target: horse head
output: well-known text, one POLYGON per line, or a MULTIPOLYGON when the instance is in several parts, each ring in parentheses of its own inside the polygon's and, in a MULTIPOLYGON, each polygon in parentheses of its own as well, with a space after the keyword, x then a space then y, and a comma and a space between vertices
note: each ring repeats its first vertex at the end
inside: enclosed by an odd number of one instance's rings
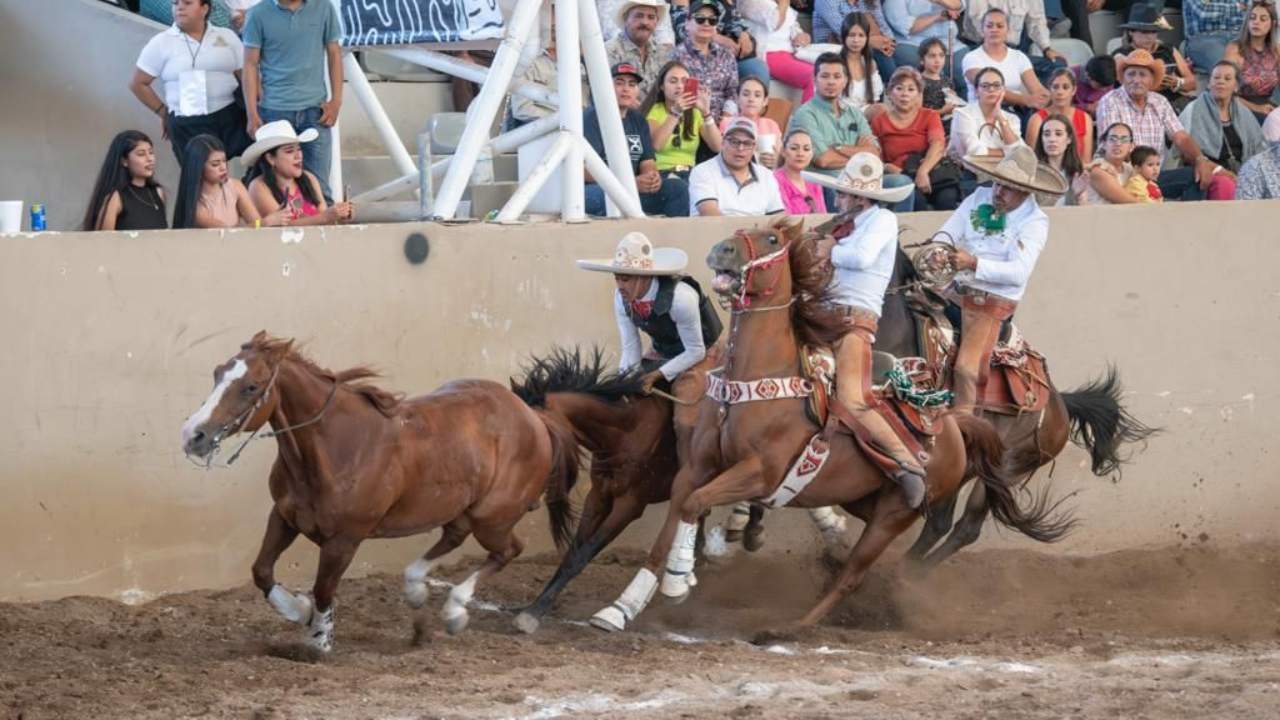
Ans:
POLYGON ((713 246, 705 260, 715 275, 711 289, 730 300, 735 309, 747 308, 777 294, 789 301, 791 291, 789 257, 792 247, 801 243, 804 236, 802 219, 784 217, 766 228, 742 229, 713 246))
POLYGON ((279 403, 280 392, 273 392, 281 364, 292 350, 293 341, 273 338, 261 330, 248 342, 243 344, 237 354, 215 368, 213 373, 214 387, 198 410, 187 419, 182 428, 183 452, 189 456, 201 460, 209 460, 218 449, 221 441, 242 431, 254 432, 266 422, 279 403))

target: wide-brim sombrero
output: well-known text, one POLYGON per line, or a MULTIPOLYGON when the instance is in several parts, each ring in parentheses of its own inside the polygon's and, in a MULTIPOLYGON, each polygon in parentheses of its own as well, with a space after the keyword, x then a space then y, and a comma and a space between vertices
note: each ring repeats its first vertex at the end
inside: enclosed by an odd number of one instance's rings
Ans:
POLYGON ((1030 192, 1052 195, 1063 195, 1069 190, 1069 182, 1062 173, 1046 164, 1039 162, 1032 150, 1025 145, 1016 145, 1004 157, 986 156, 966 156, 961 159, 962 164, 981 178, 988 178, 1002 184, 1030 192))
POLYGON ((688 254, 679 248, 655 248, 646 236, 639 232, 630 232, 622 238, 618 245, 613 258, 605 259, 580 259, 576 261, 578 267, 585 270, 615 274, 657 276, 681 274, 688 264, 688 254))
POLYGON ((909 183, 898 187, 888 188, 883 186, 883 162, 871 153, 856 153, 846 164, 839 175, 834 177, 819 173, 808 171, 801 171, 802 178, 838 192, 864 197, 880 202, 895 203, 906 199, 914 189, 914 183, 909 183))

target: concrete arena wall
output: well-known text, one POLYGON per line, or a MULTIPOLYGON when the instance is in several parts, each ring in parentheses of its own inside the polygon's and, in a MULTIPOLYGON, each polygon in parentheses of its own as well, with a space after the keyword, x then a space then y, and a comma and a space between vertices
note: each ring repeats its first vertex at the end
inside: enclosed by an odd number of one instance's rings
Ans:
MULTIPOLYGON (((712 241, 751 221, 704 219, 628 221, 522 227, 415 225, 290 230, 15 235, 0 238, 0 333, 7 345, 0 357, 0 548, 0 600, 33 600, 85 593, 138 599, 153 593, 245 583, 268 510, 265 475, 276 451, 268 442, 252 445, 234 468, 205 471, 188 464, 179 450, 179 426, 209 392, 211 371, 259 328, 299 338, 319 363, 336 368, 372 361, 387 371, 386 386, 418 393, 461 375, 504 379, 528 356, 556 343, 616 346, 608 276, 574 270, 573 258, 610 255, 616 238, 631 228, 690 251, 694 275, 709 280, 701 260, 712 241), (402 240, 413 230, 428 234, 432 252, 424 265, 410 266, 402 255, 402 240)), ((1018 319, 1033 343, 1047 354, 1059 387, 1074 388, 1114 361, 1122 371, 1134 415, 1165 430, 1116 482, 1089 476, 1083 451, 1070 447, 1056 464, 1055 490, 1070 493, 1085 526, 1055 552, 1094 553, 1132 546, 1177 543, 1205 532, 1214 544, 1280 539, 1275 520, 1280 504, 1273 440, 1280 426, 1274 406, 1280 387, 1272 359, 1280 350, 1280 296, 1273 270, 1280 262, 1274 227, 1280 203, 1216 204, 1053 210, 1053 234, 1018 319)), ((352 571, 396 570, 428 546, 425 538, 366 543, 352 571)), ((769 553, 803 548, 813 536, 802 513, 782 512, 769 519, 769 553)), ((302 541, 281 562, 282 578, 309 585, 315 553, 302 541)), ((549 549, 544 514, 526 518, 521 530, 532 554, 549 549)), ((944 218, 934 214, 908 217, 907 241, 934 230, 944 218)), ((647 543, 660 508, 621 540, 629 547, 647 543)), ((989 532, 983 543, 1029 545, 1020 538, 989 532)))

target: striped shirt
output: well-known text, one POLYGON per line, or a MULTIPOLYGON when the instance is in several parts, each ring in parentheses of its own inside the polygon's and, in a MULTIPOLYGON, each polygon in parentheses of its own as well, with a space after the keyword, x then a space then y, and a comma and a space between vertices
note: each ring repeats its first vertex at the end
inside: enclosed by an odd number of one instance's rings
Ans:
POLYGON ((1134 145, 1146 145, 1156 149, 1163 161, 1166 153, 1166 138, 1171 141, 1176 134, 1185 130, 1168 100, 1158 93, 1152 92, 1147 93, 1145 106, 1140 109, 1134 104, 1126 89, 1122 87, 1110 92, 1099 101, 1096 110, 1096 125, 1101 135, 1112 123, 1121 122, 1132 128, 1134 145))

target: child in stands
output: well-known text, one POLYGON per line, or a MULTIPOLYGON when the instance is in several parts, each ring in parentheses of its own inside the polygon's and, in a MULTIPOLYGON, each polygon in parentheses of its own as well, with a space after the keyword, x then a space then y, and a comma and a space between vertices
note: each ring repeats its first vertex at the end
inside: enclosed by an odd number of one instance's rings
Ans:
POLYGON ((924 80, 923 97, 923 107, 937 111, 945 124, 949 120, 952 112, 961 102, 952 89, 950 83, 941 76, 947 59, 945 44, 939 38, 929 38, 919 48, 920 69, 924 80))
POLYGON ((749 76, 740 80, 737 98, 738 112, 736 116, 725 114, 720 123, 720 132, 723 134, 735 117, 745 117, 753 121, 757 131, 757 159, 765 168, 773 169, 777 167, 778 147, 782 137, 782 132, 775 120, 763 116, 768 100, 768 92, 766 84, 759 77, 749 76))
POLYGON ((1134 174, 1125 185, 1125 189, 1140 203, 1162 203, 1163 199, 1161 191, 1156 181, 1160 173, 1161 161, 1158 151, 1151 147, 1143 145, 1135 147, 1131 154, 1130 161, 1134 168, 1134 174))

